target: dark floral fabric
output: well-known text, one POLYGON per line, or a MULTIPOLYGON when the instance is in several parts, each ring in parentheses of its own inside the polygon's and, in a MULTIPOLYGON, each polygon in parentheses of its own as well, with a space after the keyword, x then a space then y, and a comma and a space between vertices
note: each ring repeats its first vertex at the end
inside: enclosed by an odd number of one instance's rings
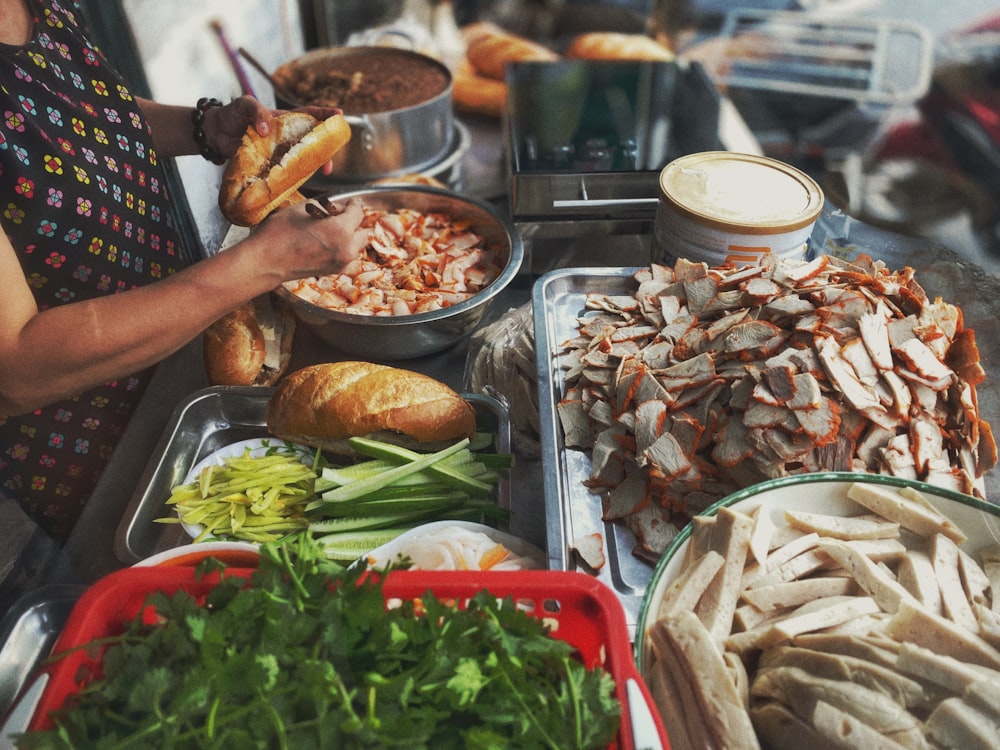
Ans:
MULTIPOLYGON (((70 1, 28 0, 35 19, 34 37, 24 48, 0 45, 0 223, 15 247, 40 309, 120 292, 166 277, 183 265, 179 235, 170 218, 165 175, 160 167, 144 117, 126 83, 88 39, 78 7, 70 1)), ((0 417, 0 492, 20 502, 27 512, 56 539, 64 541, 107 463, 149 378, 149 372, 136 374, 23 417, 0 417)))

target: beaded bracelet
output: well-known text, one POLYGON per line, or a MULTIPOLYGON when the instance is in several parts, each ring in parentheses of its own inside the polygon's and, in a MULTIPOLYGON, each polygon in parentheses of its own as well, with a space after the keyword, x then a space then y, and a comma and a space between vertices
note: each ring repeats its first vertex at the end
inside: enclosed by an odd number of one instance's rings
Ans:
POLYGON ((191 114, 191 120, 194 127, 193 134, 193 139, 198 146, 200 155, 207 160, 217 165, 221 165, 226 161, 225 157, 214 150, 207 142, 207 138, 204 127, 205 112, 212 107, 223 107, 222 102, 215 98, 202 97, 197 102, 191 114))

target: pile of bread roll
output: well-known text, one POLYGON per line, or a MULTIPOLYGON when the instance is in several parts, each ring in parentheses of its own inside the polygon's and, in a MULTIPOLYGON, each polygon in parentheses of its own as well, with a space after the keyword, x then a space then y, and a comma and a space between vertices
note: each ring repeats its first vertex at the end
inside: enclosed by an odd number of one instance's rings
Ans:
POLYGON ((491 22, 483 21, 465 26, 460 30, 467 49, 453 71, 453 101, 457 109, 463 112, 498 117, 503 114, 507 99, 505 76, 506 64, 514 62, 544 62, 565 59, 673 61, 675 57, 673 51, 653 38, 642 34, 615 32, 589 32, 580 34, 571 39, 562 53, 528 38, 506 30, 491 22))

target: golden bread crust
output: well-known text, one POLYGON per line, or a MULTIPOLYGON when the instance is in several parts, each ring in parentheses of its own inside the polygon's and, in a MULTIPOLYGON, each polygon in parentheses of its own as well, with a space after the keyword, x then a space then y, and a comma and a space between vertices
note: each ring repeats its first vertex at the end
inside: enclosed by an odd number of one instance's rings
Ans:
POLYGON ((216 321, 205 330, 203 337, 203 357, 209 382, 213 385, 244 386, 256 385, 271 386, 282 377, 291 359, 296 320, 291 309, 283 305, 277 305, 268 294, 245 303, 216 321), (268 366, 266 341, 269 335, 279 338, 279 361, 276 367, 268 366), (265 312, 264 306, 272 308, 265 312), (264 327, 273 329, 265 332, 264 327))
POLYGON ((466 42, 466 58, 477 71, 485 77, 500 81, 504 81, 504 70, 507 63, 517 61, 556 61, 560 56, 552 50, 530 39, 507 31, 500 27, 489 22, 479 22, 463 28, 463 37, 466 42))
POLYGON ((613 32, 587 32, 575 37, 565 51, 565 57, 573 59, 660 61, 669 62, 675 60, 675 55, 669 48, 650 37, 640 34, 613 32))
POLYGON ((307 114, 299 112, 287 112, 276 116, 270 134, 264 138, 252 126, 247 129, 239 147, 224 169, 219 195, 220 210, 231 223, 241 226, 255 226, 276 209, 297 199, 298 190, 320 167, 349 142, 351 135, 350 125, 342 115, 336 115, 321 121, 307 114))
POLYGON ((358 361, 343 361, 310 366, 289 374, 278 386, 268 405, 266 419, 269 431, 278 437, 312 445, 321 445, 385 431, 400 433, 424 444, 470 437, 476 430, 474 409, 464 398, 445 384, 426 375, 390 366, 358 361))

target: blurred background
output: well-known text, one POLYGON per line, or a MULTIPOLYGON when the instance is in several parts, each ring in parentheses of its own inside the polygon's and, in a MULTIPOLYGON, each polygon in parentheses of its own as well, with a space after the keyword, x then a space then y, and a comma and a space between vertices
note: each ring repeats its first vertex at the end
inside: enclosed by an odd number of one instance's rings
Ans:
MULTIPOLYGON (((455 28, 484 19, 558 48, 565 40, 583 30, 610 30, 647 33, 667 43, 682 60, 700 62, 741 116, 764 153, 794 164, 818 178, 832 203, 858 219, 890 231, 934 239, 996 274, 1000 268, 1000 2, 975 0, 652 0, 179 0, 166 4, 152 0, 84 1, 84 7, 115 59, 125 60, 154 97, 187 104, 201 95, 236 95, 249 86, 265 101, 273 94, 266 80, 251 68, 243 81, 236 79, 226 48, 247 47, 269 71, 311 48, 362 42, 370 30, 383 27, 428 28, 446 14, 455 28)), ((205 246, 218 246, 226 227, 211 224, 217 178, 210 165, 193 163, 179 166, 191 209, 188 219, 205 246)))

